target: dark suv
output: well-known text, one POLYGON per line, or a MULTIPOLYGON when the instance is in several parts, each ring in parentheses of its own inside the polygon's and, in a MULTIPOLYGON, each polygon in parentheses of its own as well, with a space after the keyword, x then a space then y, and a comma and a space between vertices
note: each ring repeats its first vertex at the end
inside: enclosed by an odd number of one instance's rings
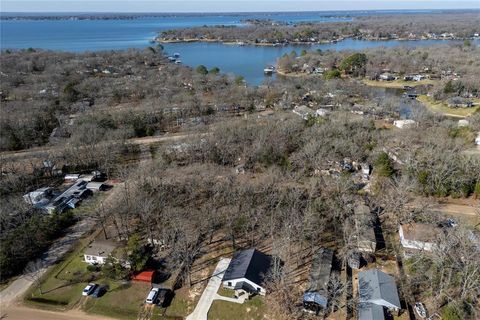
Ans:
POLYGON ((105 294, 107 290, 107 287, 104 285, 99 285, 93 292, 91 295, 93 298, 99 298, 105 294))

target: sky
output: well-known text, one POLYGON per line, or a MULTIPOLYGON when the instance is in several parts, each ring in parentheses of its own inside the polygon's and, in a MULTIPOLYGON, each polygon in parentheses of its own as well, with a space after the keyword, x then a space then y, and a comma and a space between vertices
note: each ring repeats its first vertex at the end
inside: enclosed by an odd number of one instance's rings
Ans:
POLYGON ((328 0, 295 1, 277 0, 188 0, 166 1, 156 0, 105 0, 101 1, 85 0, 62 0, 52 1, 30 0, 0 0, 0 12, 7 12, 247 12, 310 11, 351 10, 385 10, 408 9, 460 9, 471 8, 480 9, 480 0, 455 1, 447 0, 426 0, 422 1, 406 0, 328 0))

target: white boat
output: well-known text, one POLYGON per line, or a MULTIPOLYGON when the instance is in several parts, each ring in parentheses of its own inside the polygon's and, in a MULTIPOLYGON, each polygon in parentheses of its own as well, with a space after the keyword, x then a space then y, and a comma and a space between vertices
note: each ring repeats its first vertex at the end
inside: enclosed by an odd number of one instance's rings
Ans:
POLYGON ((177 59, 175 62, 175 64, 180 64, 183 62, 181 60, 177 59))
POLYGON ((268 75, 269 75, 273 74, 276 70, 275 71, 275 67, 271 66, 264 68, 264 73, 268 75))

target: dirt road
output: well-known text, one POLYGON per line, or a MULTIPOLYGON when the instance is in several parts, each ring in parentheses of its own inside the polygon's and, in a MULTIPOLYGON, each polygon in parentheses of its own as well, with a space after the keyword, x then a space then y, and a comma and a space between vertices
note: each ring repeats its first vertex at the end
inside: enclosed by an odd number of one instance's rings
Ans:
POLYGON ((111 320, 114 318, 110 318, 96 315, 89 315, 84 312, 80 310, 70 310, 63 312, 56 312, 37 309, 33 309, 22 306, 12 306, 11 308, 4 310, 2 308, 2 316, 0 319, 13 320, 111 320))
MULTIPOLYGON (((44 158, 48 157, 49 153, 61 150, 61 147, 49 146, 51 147, 46 146, 44 147, 37 147, 19 151, 12 151, 0 152, 0 158, 6 160, 10 160, 30 158, 35 158, 39 157, 44 158)), ((151 136, 140 138, 133 138, 126 141, 132 144, 141 145, 165 142, 172 142, 184 139, 190 136, 203 136, 207 134, 190 133, 186 133, 168 134, 160 136, 151 136)))

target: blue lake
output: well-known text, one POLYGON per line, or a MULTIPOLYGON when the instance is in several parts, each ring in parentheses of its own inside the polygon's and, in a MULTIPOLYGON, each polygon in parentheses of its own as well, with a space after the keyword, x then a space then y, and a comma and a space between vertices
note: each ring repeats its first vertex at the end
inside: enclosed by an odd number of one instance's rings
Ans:
MULTIPOLYGON (((237 75, 242 75, 248 83, 257 85, 262 83, 267 78, 262 71, 267 65, 275 65, 277 58, 294 50, 299 54, 302 49, 311 50, 321 49, 324 50, 358 50, 376 47, 392 47, 397 46, 412 47, 432 45, 437 44, 462 43, 462 41, 444 40, 438 40, 400 41, 396 40, 382 41, 368 41, 351 39, 347 39, 336 43, 305 45, 292 45, 272 47, 270 46, 248 46, 228 45, 217 43, 206 43, 202 42, 184 43, 171 43, 163 45, 167 54, 180 53, 182 63, 192 66, 204 65, 209 69, 215 66, 219 68, 225 73, 231 73, 237 75)), ((476 40, 474 42, 478 44, 480 41, 476 40)))
MULTIPOLYGON (((296 23, 310 21, 322 22, 341 21, 348 21, 357 16, 372 14, 372 11, 350 12, 273 13, 243 14, 225 14, 185 15, 157 17, 146 17, 122 20, 0 20, 0 49, 37 48, 78 52, 89 51, 126 49, 131 48, 143 48, 150 45, 149 41, 155 37, 160 31, 169 29, 208 25, 233 25, 242 26, 241 21, 245 19, 269 19, 291 23, 296 23)), ((175 52, 180 53, 182 62, 187 65, 194 67, 202 64, 210 68, 215 66, 220 68, 222 72, 244 76, 248 83, 256 85, 261 84, 265 79, 263 68, 268 65, 275 64, 277 58, 284 54, 293 50, 299 52, 304 49, 360 50, 366 48, 382 46, 390 47, 399 45, 412 47, 430 45, 441 43, 452 43, 452 41, 435 40, 415 41, 365 41, 348 39, 337 43, 295 46, 291 45, 278 47, 225 45, 217 43, 186 43, 164 44, 165 50, 169 55, 175 52)), ((404 13, 404 11, 389 12, 383 13, 404 13)), ((374 12, 379 15, 383 12, 374 12)), ((480 42, 475 40, 476 45, 480 42)))

